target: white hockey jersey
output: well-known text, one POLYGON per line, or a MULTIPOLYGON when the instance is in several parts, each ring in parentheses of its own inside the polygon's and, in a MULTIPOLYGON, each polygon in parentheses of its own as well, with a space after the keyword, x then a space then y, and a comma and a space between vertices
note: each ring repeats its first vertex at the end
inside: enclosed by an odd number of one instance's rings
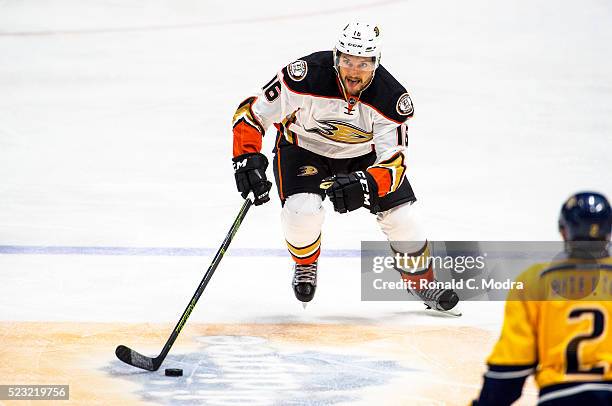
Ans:
POLYGON ((403 180, 405 169, 403 149, 407 144, 407 119, 413 115, 413 106, 409 95, 404 88, 383 66, 379 66, 370 85, 357 97, 345 94, 334 66, 332 51, 321 51, 302 58, 283 68, 256 96, 246 99, 238 108, 233 119, 234 144, 233 157, 248 153, 260 152, 263 134, 272 124, 280 131, 278 136, 283 137, 289 142, 317 154, 336 159, 358 157, 375 150, 377 155, 377 162, 368 169, 378 183, 380 197, 395 190, 403 180))

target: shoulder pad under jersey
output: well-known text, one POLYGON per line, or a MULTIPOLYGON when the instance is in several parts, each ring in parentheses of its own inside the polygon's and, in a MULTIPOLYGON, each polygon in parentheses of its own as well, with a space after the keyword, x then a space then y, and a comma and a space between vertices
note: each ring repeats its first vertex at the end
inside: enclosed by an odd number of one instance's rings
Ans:
POLYGON ((395 122, 402 123, 412 116, 414 112, 412 101, 408 93, 404 87, 381 65, 377 69, 373 80, 369 87, 362 93, 360 100, 364 103, 369 105, 375 109, 385 117, 395 122))
POLYGON ((336 72, 333 63, 333 55, 332 51, 320 51, 301 58, 291 63, 282 69, 283 79, 286 86, 293 92, 298 93, 324 97, 332 97, 343 98, 337 80, 336 72))

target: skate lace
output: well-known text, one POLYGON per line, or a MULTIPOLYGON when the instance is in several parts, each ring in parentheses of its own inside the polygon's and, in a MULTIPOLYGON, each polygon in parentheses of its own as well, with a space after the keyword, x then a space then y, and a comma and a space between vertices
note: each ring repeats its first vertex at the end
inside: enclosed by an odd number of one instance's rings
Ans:
POLYGON ((438 302, 439 298, 444 292, 448 290, 449 289, 443 289, 441 288, 435 289, 431 288, 433 289, 424 289, 415 291, 415 294, 425 300, 436 302, 438 302))
POLYGON ((312 264, 303 265, 297 264, 295 268, 295 273, 293 282, 294 284, 303 283, 311 283, 312 285, 316 285, 317 268, 317 264, 316 262, 312 264))

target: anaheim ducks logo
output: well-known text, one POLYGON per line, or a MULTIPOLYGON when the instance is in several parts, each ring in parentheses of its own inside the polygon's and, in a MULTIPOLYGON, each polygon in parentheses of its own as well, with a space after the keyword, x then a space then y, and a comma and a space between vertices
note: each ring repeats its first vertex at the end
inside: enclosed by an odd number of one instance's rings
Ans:
POLYGON ((344 122, 336 120, 316 120, 319 125, 318 128, 305 129, 307 132, 316 133, 330 140, 337 142, 351 144, 365 143, 371 141, 373 137, 373 131, 367 131, 360 128, 344 122))
POLYGON ((300 177, 308 176, 312 176, 318 173, 318 171, 315 167, 307 165, 308 166, 303 166, 299 168, 298 167, 298 171, 297 176, 300 177))

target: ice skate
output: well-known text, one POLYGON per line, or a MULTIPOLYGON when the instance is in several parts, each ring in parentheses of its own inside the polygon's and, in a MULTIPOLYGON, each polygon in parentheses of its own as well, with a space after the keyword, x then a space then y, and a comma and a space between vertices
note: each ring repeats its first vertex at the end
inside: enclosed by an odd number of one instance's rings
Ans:
POLYGON ((456 316, 461 316, 461 312, 456 307, 459 301, 458 295, 451 289, 434 289, 436 288, 428 289, 412 289, 408 288, 408 292, 420 298, 429 309, 434 310, 456 316))
POLYGON ((294 269, 293 288, 296 298, 302 302, 310 302, 313 298, 315 293, 317 280, 317 260, 314 263, 305 265, 295 264, 294 269))

